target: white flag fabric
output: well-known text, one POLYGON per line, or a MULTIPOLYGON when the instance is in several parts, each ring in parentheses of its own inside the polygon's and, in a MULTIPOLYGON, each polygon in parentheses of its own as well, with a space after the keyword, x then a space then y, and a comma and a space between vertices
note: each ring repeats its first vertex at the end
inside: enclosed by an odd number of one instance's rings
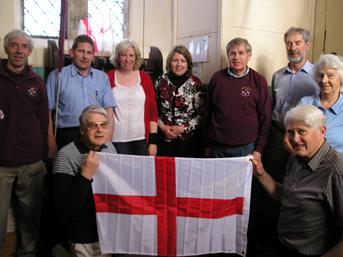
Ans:
POLYGON ((119 253, 170 256, 186 256, 220 252, 235 253, 245 257, 247 240, 252 172, 252 164, 247 157, 235 158, 202 159, 140 156, 99 153, 100 159, 99 171, 92 182, 95 203, 99 240, 102 253, 119 253))

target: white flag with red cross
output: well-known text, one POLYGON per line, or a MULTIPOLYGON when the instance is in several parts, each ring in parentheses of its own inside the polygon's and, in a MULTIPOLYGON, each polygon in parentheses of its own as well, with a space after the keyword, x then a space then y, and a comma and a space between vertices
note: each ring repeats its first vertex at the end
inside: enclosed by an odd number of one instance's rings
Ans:
POLYGON ((184 256, 223 252, 228 253, 236 253, 245 257, 247 240, 252 172, 252 166, 248 157, 236 158, 204 159, 161 157, 137 156, 99 153, 100 159, 99 171, 92 182, 95 203, 99 240, 102 253, 119 253, 166 256, 184 256))

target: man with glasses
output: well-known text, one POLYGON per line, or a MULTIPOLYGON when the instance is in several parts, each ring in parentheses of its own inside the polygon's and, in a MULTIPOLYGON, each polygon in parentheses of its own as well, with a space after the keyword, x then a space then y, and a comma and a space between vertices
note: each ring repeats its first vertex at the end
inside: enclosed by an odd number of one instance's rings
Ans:
POLYGON ((61 149, 58 153, 56 159, 53 172, 53 188, 55 199, 55 204, 57 212, 65 237, 68 241, 73 256, 83 256, 106 257, 112 255, 102 255, 99 248, 96 221, 95 206, 91 184, 92 180, 98 169, 99 163, 97 152, 116 153, 114 146, 108 141, 110 130, 109 118, 106 110, 102 107, 91 105, 84 110, 79 118, 80 126, 80 139, 75 140, 61 149))

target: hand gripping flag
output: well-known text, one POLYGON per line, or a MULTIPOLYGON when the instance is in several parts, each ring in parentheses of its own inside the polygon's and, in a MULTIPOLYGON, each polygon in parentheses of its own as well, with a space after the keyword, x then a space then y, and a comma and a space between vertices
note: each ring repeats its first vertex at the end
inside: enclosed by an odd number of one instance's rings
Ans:
POLYGON ((229 253, 236 253, 245 257, 247 241, 247 228, 248 224, 252 173, 252 166, 247 157, 237 158, 203 159, 160 157, 134 156, 99 153, 100 157, 99 171, 93 180, 93 189, 96 211, 99 240, 102 253, 122 253, 167 256, 183 256, 222 252, 229 253))

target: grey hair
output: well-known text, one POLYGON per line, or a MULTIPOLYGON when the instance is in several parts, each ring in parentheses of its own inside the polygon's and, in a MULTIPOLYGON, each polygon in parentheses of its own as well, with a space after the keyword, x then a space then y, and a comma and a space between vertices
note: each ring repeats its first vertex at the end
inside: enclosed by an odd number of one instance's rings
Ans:
POLYGON ((22 36, 25 37, 28 43, 30 51, 32 51, 34 46, 32 38, 25 32, 21 30, 18 29, 14 29, 5 35, 4 40, 4 47, 5 51, 9 46, 10 42, 13 38, 22 37, 22 36))
POLYGON ((134 68, 135 70, 140 69, 139 68, 141 64, 141 55, 140 50, 138 45, 135 41, 127 40, 129 39, 124 39, 116 45, 114 54, 110 59, 113 64, 116 68, 120 68, 120 54, 124 53, 129 47, 132 47, 133 48, 135 53, 136 59, 134 66, 134 68))
POLYGON ((83 128, 87 126, 88 124, 88 115, 92 113, 94 113, 102 115, 106 118, 107 121, 109 121, 108 113, 107 112, 103 107, 95 105, 91 105, 87 107, 82 111, 82 112, 79 118, 80 127, 83 128))
POLYGON ((284 34, 284 42, 286 42, 287 37, 292 34, 297 33, 301 34, 303 36, 304 40, 306 43, 310 41, 311 40, 311 36, 309 31, 301 27, 290 27, 284 34))
POLYGON ((252 52, 252 48, 250 44, 247 39, 242 38, 238 37, 236 38, 235 38, 229 41, 226 46, 226 51, 227 55, 232 46, 234 46, 244 44, 245 46, 245 50, 247 53, 251 53, 252 52))
POLYGON ((286 127, 288 123, 292 122, 299 123, 297 122, 302 123, 306 125, 308 127, 314 128, 318 128, 326 125, 326 119, 324 114, 318 107, 311 105, 298 105, 287 112, 284 119, 284 123, 285 127, 286 127))
POLYGON ((340 56, 332 54, 322 54, 319 58, 314 67, 314 74, 317 75, 319 70, 320 69, 326 66, 326 67, 331 68, 337 70, 340 76, 341 84, 342 86, 343 78, 343 58, 340 56))

